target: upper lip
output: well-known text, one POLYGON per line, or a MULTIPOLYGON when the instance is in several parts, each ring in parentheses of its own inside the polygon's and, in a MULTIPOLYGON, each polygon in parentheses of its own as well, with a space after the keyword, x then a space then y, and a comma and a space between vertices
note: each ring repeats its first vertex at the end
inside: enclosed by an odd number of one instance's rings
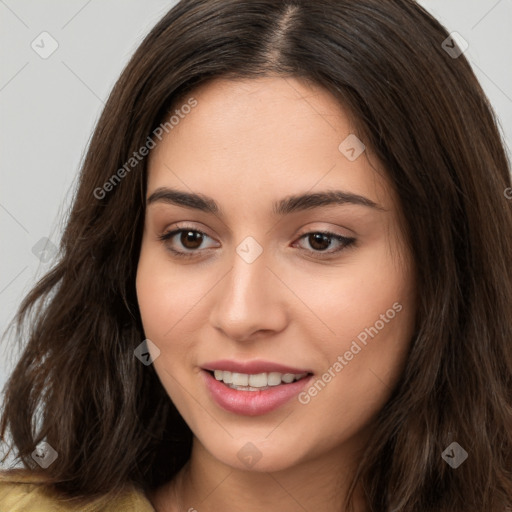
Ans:
POLYGON ((245 361, 225 360, 210 361, 202 365, 202 368, 206 370, 221 370, 246 374, 254 374, 276 372, 284 374, 289 373, 294 374, 313 373, 311 370, 292 367, 273 362, 261 360, 245 361))

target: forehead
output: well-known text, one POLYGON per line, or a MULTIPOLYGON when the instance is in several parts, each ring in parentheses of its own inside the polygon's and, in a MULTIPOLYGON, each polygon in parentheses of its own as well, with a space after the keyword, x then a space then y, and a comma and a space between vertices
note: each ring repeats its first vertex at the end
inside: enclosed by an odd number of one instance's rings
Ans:
POLYGON ((343 141, 354 140, 356 129, 350 117, 336 99, 321 87, 292 78, 266 78, 235 80, 217 79, 197 88, 175 105, 173 112, 181 112, 179 120, 150 153, 148 183, 148 195, 158 187, 168 186, 203 193, 233 202, 239 202, 238 206, 247 205, 251 200, 270 201, 295 193, 310 191, 342 188, 356 194, 371 196, 373 200, 390 204, 390 191, 380 170, 376 172, 375 161, 367 158, 368 146, 356 160, 350 160, 344 152, 343 141), (192 109, 179 110, 192 96, 198 104, 192 109))

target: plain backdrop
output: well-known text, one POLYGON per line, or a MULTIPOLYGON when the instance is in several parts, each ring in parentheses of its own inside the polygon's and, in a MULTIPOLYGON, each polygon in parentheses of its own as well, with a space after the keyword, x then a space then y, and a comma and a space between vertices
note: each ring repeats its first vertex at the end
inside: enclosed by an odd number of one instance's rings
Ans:
MULTIPOLYGON (((35 2, 28 0, 0 0, 0 228, 1 232, 0 289, 0 329, 3 333, 26 292, 51 267, 51 243, 58 244, 75 185, 80 164, 96 122, 113 85, 135 49, 153 26, 176 2, 159 0, 48 0, 35 2), (41 257, 41 248, 49 249, 41 257)), ((421 0, 422 4, 451 32, 457 31, 470 44, 465 53, 499 117, 508 152, 512 138, 512 0, 421 0)), ((0 387, 4 385, 18 354, 5 351, 10 337, 0 344, 0 387)))

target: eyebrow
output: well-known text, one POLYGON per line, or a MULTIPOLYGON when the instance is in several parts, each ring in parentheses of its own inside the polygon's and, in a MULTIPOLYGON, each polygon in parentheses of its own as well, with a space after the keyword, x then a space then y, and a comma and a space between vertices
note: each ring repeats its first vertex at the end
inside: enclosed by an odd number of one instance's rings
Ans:
MULTIPOLYGON (((336 190, 334 191, 330 190, 316 193, 307 193, 288 196, 274 203, 272 212, 276 215, 282 216, 301 211, 332 205, 355 205, 362 206, 377 210, 386 211, 384 208, 373 201, 363 196, 349 192, 336 190)), ((192 193, 187 192, 165 187, 159 187, 147 199, 147 206, 156 203, 161 202, 198 210, 216 215, 222 216, 222 211, 216 202, 211 198, 202 194, 192 193)))

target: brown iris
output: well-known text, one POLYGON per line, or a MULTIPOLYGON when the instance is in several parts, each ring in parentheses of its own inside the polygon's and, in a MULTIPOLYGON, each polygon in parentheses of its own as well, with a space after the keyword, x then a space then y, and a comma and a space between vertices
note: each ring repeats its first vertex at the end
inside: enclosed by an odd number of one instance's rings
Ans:
POLYGON ((190 231, 183 231, 180 236, 180 241, 186 249, 197 249, 201 245, 203 237, 201 233, 194 231, 188 230, 190 231), (192 245, 187 245, 190 243, 192 245))

